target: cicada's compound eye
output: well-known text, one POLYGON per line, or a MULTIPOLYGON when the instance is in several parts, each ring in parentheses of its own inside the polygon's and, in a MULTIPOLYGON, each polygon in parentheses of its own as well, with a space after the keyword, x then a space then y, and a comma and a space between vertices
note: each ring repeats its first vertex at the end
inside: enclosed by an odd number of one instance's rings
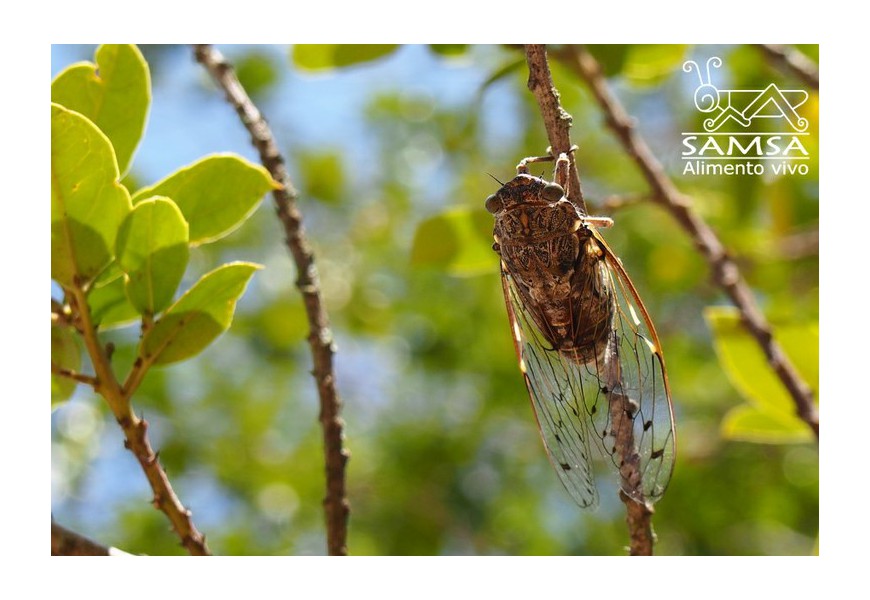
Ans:
POLYGON ((493 194, 488 197, 485 202, 485 206, 487 211, 493 214, 497 213, 498 211, 502 210, 503 206, 503 201, 497 197, 497 194, 493 194))
POLYGON ((541 191, 541 196, 546 200, 550 202, 557 202, 564 196, 564 192, 563 188, 559 185, 555 183, 548 183, 541 191))

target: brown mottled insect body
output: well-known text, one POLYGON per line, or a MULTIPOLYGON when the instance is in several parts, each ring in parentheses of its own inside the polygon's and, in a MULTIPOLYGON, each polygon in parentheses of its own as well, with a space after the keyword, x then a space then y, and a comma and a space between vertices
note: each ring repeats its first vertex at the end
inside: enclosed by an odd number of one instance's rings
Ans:
POLYGON ((496 213, 494 237, 507 272, 511 275, 523 300, 538 327, 554 349, 581 364, 599 359, 606 345, 614 310, 614 300, 603 261, 604 254, 575 205, 566 199, 561 186, 527 174, 518 174, 487 201, 487 208, 496 213))

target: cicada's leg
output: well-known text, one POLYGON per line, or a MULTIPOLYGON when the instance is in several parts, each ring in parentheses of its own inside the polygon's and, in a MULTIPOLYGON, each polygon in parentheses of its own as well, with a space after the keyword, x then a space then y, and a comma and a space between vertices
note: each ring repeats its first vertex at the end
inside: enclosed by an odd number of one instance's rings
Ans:
POLYGON ((517 174, 529 174, 528 164, 530 163, 543 162, 547 162, 552 161, 555 159, 551 154, 546 156, 532 156, 524 158, 517 164, 516 168, 517 174))
MULTIPOLYGON (((528 164, 539 162, 548 162, 556 160, 556 158, 553 153, 552 147, 547 147, 547 155, 541 156, 532 156, 524 158, 520 161, 516 168, 518 174, 528 174, 528 164)), ((565 153, 561 153, 559 157, 560 161, 563 156, 567 159, 567 155, 578 149, 578 146, 574 145, 565 153)), ((555 181, 564 187, 564 184, 558 180, 555 181)), ((565 180, 567 180, 567 168, 566 171, 566 175, 565 180)))
POLYGON ((582 222, 588 225, 598 228, 608 228, 612 226, 614 222, 611 218, 607 217, 589 216, 582 217, 582 222))

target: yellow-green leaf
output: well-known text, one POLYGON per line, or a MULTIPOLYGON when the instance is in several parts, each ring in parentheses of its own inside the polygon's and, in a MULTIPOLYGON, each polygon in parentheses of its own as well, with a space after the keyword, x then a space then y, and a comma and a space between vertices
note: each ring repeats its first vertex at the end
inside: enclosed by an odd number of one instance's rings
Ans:
POLYGON ((199 353, 230 326, 238 298, 242 295, 253 273, 262 267, 253 263, 236 262, 223 265, 204 276, 163 314, 153 327, 145 335, 141 343, 140 353, 146 360, 155 364, 166 364, 186 359, 199 353))
POLYGON ((721 431, 724 438, 740 441, 777 444, 810 442, 816 439, 807 425, 794 414, 776 412, 772 410, 763 410, 744 404, 731 409, 726 415, 721 426, 721 431))
POLYGON ((209 156, 179 170, 154 185, 140 189, 134 193, 132 202, 136 203, 153 196, 164 196, 172 199, 181 211, 189 226, 189 242, 193 245, 215 241, 235 230, 253 213, 263 196, 272 189, 277 189, 281 186, 273 180, 267 170, 236 155, 223 154, 209 156))
POLYGON ((394 44, 305 44, 292 46, 292 59, 294 64, 302 70, 315 71, 329 70, 372 61, 392 53, 399 47, 394 44))
POLYGON ((126 275, 126 293, 132 304, 141 314, 153 315, 161 311, 169 305, 186 269, 189 255, 188 236, 188 225, 177 206, 168 198, 158 196, 139 202, 121 225, 117 240, 117 262, 126 275))
POLYGON ((468 44, 430 44, 428 48, 436 54, 447 57, 454 57, 461 56, 467 53, 469 46, 468 44))
POLYGON ((498 258, 492 250, 492 217, 483 211, 462 207, 451 209, 426 219, 420 223, 415 234, 411 251, 411 264, 442 267, 452 275, 461 276, 471 276, 497 272, 498 258))
POLYGON ((593 44, 586 47, 599 63, 605 76, 613 76, 619 74, 622 70, 627 58, 631 45, 619 44, 593 44))
POLYGON ((62 106, 52 103, 51 192, 51 240, 52 278, 64 286, 85 285, 112 261, 118 228, 131 209, 131 202, 128 192, 119 182, 119 173, 112 146, 107 137, 87 118, 62 106))
POLYGON ((114 147, 121 174, 127 173, 134 153, 143 133, 151 100, 150 77, 148 66, 143 56, 135 45, 102 45, 95 51, 96 64, 85 62, 72 65, 60 73, 52 83, 52 101, 84 115, 99 127, 109 139, 114 147))
MULTIPOLYGON (((749 403, 732 409, 722 424, 722 434, 729 438, 772 443, 802 442, 813 438, 809 429, 797 416, 794 402, 783 384, 770 366, 763 352, 756 341, 741 324, 739 313, 734 307, 707 307, 705 317, 713 333, 714 345, 721 365, 732 384, 749 403)), ((774 337, 795 367, 800 377, 817 393, 818 387, 818 322, 780 325, 774 327, 774 337)))
POLYGON ((126 291, 126 284, 123 274, 119 269, 119 276, 102 283, 98 280, 88 295, 88 302, 93 320, 101 330, 130 324, 138 319, 140 312, 131 304, 126 291))
POLYGON ((304 152, 299 155, 297 160, 302 176, 302 184, 304 192, 304 197, 318 199, 325 202, 338 202, 342 197, 344 190, 344 176, 341 155, 335 152, 304 152))
MULTIPOLYGON (((81 367, 81 350, 77 340, 72 330, 64 327, 51 327, 51 359, 54 364, 73 371, 79 371, 81 367)), ((73 394, 77 384, 74 380, 53 374, 51 378, 51 403, 53 408, 65 401, 73 394)))
POLYGON ((623 69, 623 74, 634 83, 645 85, 652 85, 680 70, 685 57, 687 46, 675 44, 639 44, 630 46, 627 52, 623 69))

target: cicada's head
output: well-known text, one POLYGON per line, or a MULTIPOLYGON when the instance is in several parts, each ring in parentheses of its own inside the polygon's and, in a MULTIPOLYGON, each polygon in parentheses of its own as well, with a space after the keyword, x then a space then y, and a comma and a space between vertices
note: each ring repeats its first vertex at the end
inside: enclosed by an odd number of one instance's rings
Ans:
POLYGON ((519 174, 506 183, 494 194, 488 197, 485 204, 487 210, 493 214, 519 206, 528 204, 535 205, 548 205, 560 201, 564 196, 564 189, 559 185, 528 174, 519 174))

